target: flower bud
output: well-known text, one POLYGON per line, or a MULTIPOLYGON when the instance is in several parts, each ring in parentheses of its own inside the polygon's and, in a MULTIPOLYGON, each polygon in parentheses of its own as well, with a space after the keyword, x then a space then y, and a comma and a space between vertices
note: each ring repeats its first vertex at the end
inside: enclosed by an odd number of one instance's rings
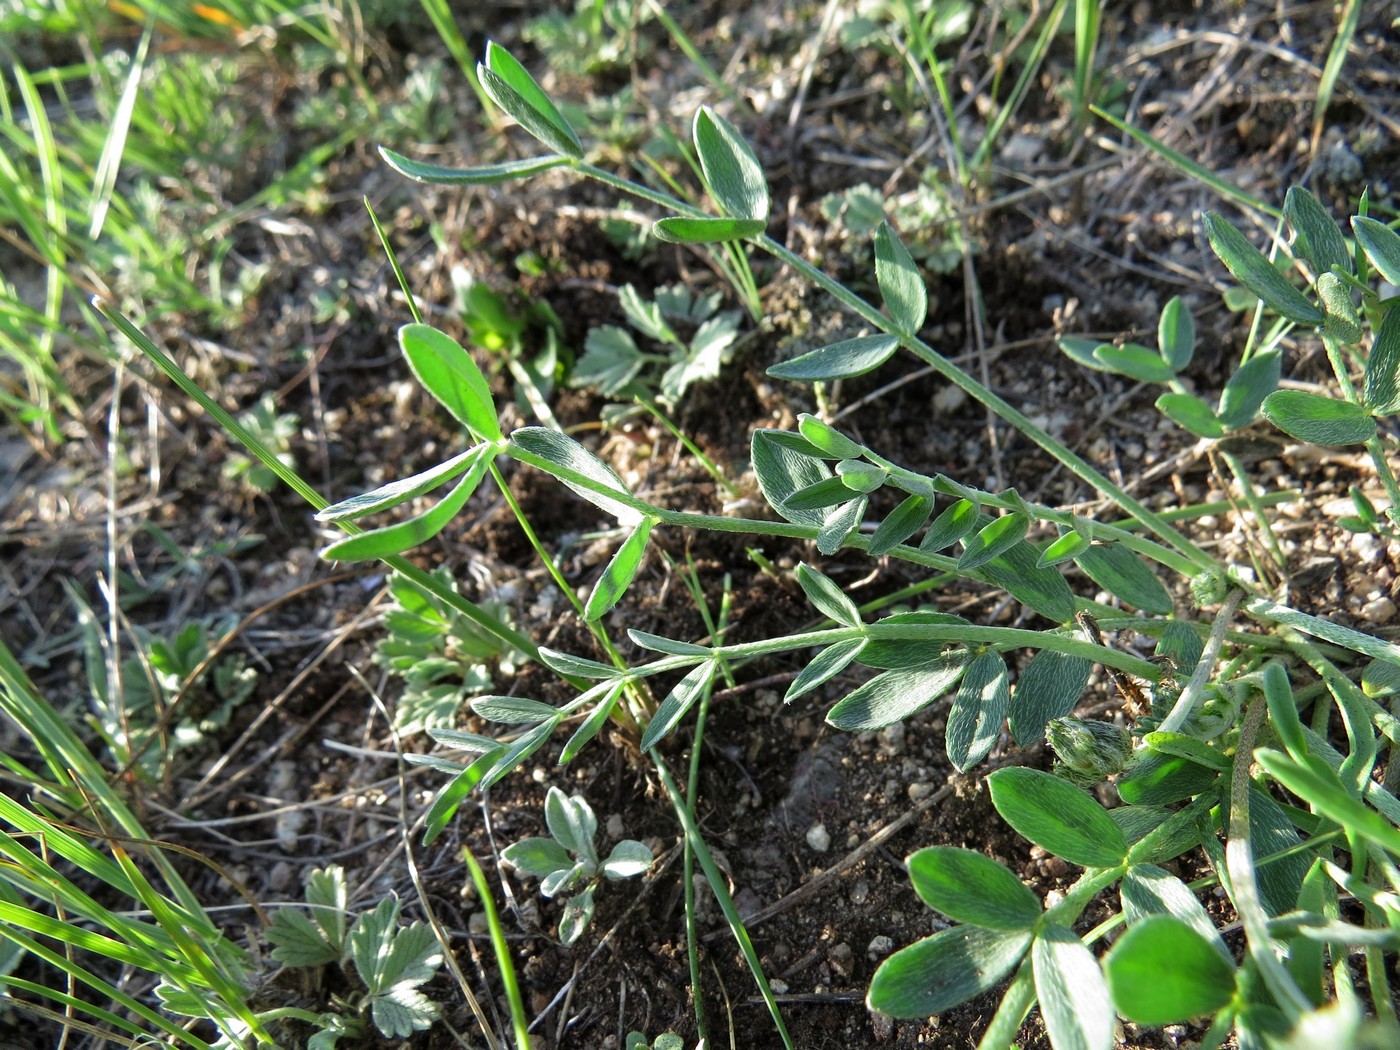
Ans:
POLYGON ((1129 731, 1111 723, 1066 716, 1049 721, 1046 730, 1046 739, 1059 760, 1055 771, 1083 787, 1097 783, 1122 770, 1132 752, 1132 739, 1129 731))

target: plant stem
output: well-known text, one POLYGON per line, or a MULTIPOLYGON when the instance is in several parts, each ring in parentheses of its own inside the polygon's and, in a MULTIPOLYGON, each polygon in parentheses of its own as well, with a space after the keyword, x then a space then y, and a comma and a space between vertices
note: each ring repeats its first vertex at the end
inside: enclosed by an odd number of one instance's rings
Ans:
POLYGON ((512 1024, 517 1050, 532 1050, 525 1010, 508 945, 497 912, 489 883, 469 847, 463 850, 463 857, 467 865, 487 919, 493 950, 510 1009, 512 1024))
POLYGON ((1029 953, 1021 964, 1016 976, 1004 994, 996 1013, 978 1044, 977 1050, 1001 1050, 1012 1047, 1026 1015, 1035 1003, 1036 999, 1032 961, 1029 953))
POLYGON ((1225 639, 1226 631, 1243 597, 1243 591, 1232 590, 1219 610, 1212 624, 1212 628, 1192 677, 1181 693, 1171 711, 1158 728, 1162 732, 1180 732, 1181 728, 1192 715, 1211 676, 1225 639))

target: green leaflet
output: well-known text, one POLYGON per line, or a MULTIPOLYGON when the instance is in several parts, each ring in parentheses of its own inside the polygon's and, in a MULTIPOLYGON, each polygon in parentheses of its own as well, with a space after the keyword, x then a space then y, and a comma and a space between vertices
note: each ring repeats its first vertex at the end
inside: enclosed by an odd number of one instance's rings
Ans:
POLYGON ((1184 882, 1164 869, 1152 864, 1135 864, 1124 877, 1119 888, 1123 912, 1130 926, 1154 915, 1171 915, 1196 931, 1225 959, 1230 959, 1229 952, 1213 922, 1196 896, 1184 882))
POLYGON ((1068 714, 1079 700, 1088 681, 1093 664, 1088 659, 1042 648, 1035 654, 1018 677, 1011 704, 1009 722, 1012 735, 1018 745, 1024 746, 1043 737, 1046 724, 1052 719, 1068 714))
POLYGON ((1173 296, 1163 309, 1159 318, 1158 333, 1158 352, 1174 372, 1180 372, 1188 366, 1193 358, 1196 345, 1196 333, 1193 316, 1185 303, 1179 297, 1173 296))
POLYGON ((1256 248, 1232 225, 1214 212, 1206 212, 1202 220, 1212 249, 1236 278, 1277 314, 1300 325, 1317 326, 1323 321, 1322 312, 1286 280, 1263 253, 1256 248))
POLYGON ((882 522, 870 539, 868 554, 873 557, 883 555, 908 539, 928 521, 934 504, 932 497, 921 495, 911 495, 901 502, 882 522))
POLYGON ((476 446, 415 475, 388 483, 368 492, 357 495, 325 508, 315 515, 315 520, 328 522, 351 520, 394 507, 429 492, 474 466, 483 453, 482 446, 476 446))
POLYGON ((650 533, 659 522, 656 518, 644 518, 634 528, 606 566, 590 594, 585 607, 584 617, 586 622, 595 622, 616 605, 631 584, 642 563, 650 533))
POLYGON ((795 524, 819 527, 825 517, 821 511, 792 509, 787 506, 787 499, 795 492, 833 475, 825 463, 800 450, 791 447, 791 440, 806 441, 802 436, 781 431, 756 430, 751 440, 751 456, 755 475, 769 505, 785 519, 795 524))
POLYGON ((1015 874, 1003 865, 977 851, 955 847, 929 847, 911 854, 906 862, 910 880, 921 900, 931 908, 956 921, 990 929, 1016 930, 1033 928, 1042 915, 1040 902, 1015 874))
POLYGON ((861 616, 855 604, 830 578, 802 562, 795 571, 797 581, 810 602, 827 617, 839 624, 855 627, 861 624, 861 616))
POLYGON ((1217 439, 1224 436, 1225 428, 1207 403, 1194 395, 1175 392, 1168 392, 1159 396, 1155 404, 1159 411, 1191 433, 1199 437, 1217 439))
POLYGON ((1213 1013, 1227 1005, 1235 995, 1235 967, 1201 933, 1172 915, 1153 915, 1133 924, 1102 961, 1115 1008, 1125 1017, 1140 1024, 1154 1026, 1170 1024, 1213 1013))
POLYGON ((976 504, 966 499, 961 499, 946 509, 937 517, 929 528, 920 544, 920 550, 931 552, 941 551, 966 536, 977 526, 980 510, 976 504))
POLYGON ((1075 559, 1077 565, 1097 584, 1134 608, 1156 615, 1168 615, 1174 610, 1171 596, 1144 559, 1121 544, 1092 545, 1075 559))
POLYGON ((408 324, 399 329, 400 347, 413 372, 425 389, 442 404, 480 441, 498 441, 502 436, 495 408, 486 379, 467 351, 451 337, 426 324, 408 324))
POLYGON ((1064 577, 1053 568, 1038 567, 1039 551, 1029 543, 1021 541, 976 570, 976 574, 1005 590, 1025 606, 1057 623, 1065 623, 1074 615, 1074 596, 1064 577))
POLYGON ((879 729, 908 717, 935 701, 954 685, 963 672, 965 653, 960 651, 941 660, 934 666, 887 671, 854 690, 835 705, 827 715, 826 721, 835 728, 856 732, 879 729))
POLYGON ((998 985, 1025 955, 1033 936, 1028 930, 1001 931, 972 926, 954 926, 895 952, 879 966, 870 983, 867 1000, 870 1007, 895 1018, 921 1019, 941 1013, 998 985))
POLYGON ((1047 925, 1038 935, 1032 947, 1032 961, 1037 999, 1053 1047, 1081 1050, 1113 1050, 1115 1015, 1107 984, 1097 959, 1074 932, 1065 926, 1047 925))
POLYGON ((1354 261, 1337 224, 1313 194, 1297 185, 1289 187, 1285 198, 1284 215, 1295 234, 1294 251, 1311 265, 1315 273, 1320 276, 1339 269, 1348 274, 1354 274, 1354 261))
POLYGON ((1002 554, 1021 541, 1027 532, 1030 522, 1028 515, 1017 513, 1010 513, 999 518, 986 525, 965 542, 964 550, 958 561, 958 569, 970 570, 981 566, 1002 554))
POLYGON ((518 178, 526 178, 568 163, 564 157, 555 156, 523 159, 495 165, 488 165, 469 168, 457 168, 413 160, 381 145, 378 152, 389 167, 416 182, 432 184, 465 185, 494 184, 518 178))
POLYGON ((452 491, 430 510, 411 519, 344 539, 328 546, 321 553, 322 557, 330 560, 361 561, 396 555, 437 535, 461 509, 479 485, 492 459, 490 446, 479 446, 472 451, 477 454, 472 467, 452 491))
POLYGON ((1220 397, 1217 418, 1228 429, 1238 429, 1253 421, 1264 398, 1276 390, 1281 368, 1281 352, 1271 351, 1253 357, 1239 368, 1228 381, 1220 397))
POLYGON ((768 368, 767 374, 776 378, 798 381, 814 382, 856 377, 877 368, 892 356, 899 346, 898 338, 887 335, 870 335, 843 341, 820 348, 768 368))
POLYGON ((1120 346, 1101 344, 1094 349, 1093 355, 1103 368, 1141 382, 1165 383, 1174 378, 1176 369, 1157 352, 1140 344, 1127 343, 1120 346))
POLYGON ((510 439, 514 456, 550 473, 578 495, 618 519, 619 523, 629 525, 637 523, 643 516, 641 512, 612 496, 632 497, 625 485, 614 471, 575 440, 557 431, 542 427, 524 427, 513 432, 510 439))
POLYGON ((1400 413, 1400 310, 1393 306, 1387 312, 1376 332, 1365 370, 1365 406, 1376 416, 1388 416, 1400 413))
POLYGON ((867 497, 861 496, 851 502, 828 511, 822 522, 817 539, 817 550, 824 555, 830 556, 843 545, 845 541, 860 525, 867 505, 867 497))
POLYGON ((784 697, 784 702, 788 703, 818 687, 837 675, 858 657, 866 642, 861 638, 831 645, 814 657, 792 682, 784 697))
POLYGON ((1084 867, 1113 867, 1123 862, 1127 854, 1127 842, 1119 827, 1087 792, 1052 774, 1024 767, 1006 767, 993 772, 988 779, 992 801, 998 812, 1021 836, 1069 862, 1084 867))
POLYGON ((643 753, 654 747, 673 729, 709 686, 717 670, 717 662, 712 659, 700 663, 684 676, 663 700, 645 731, 640 745, 643 753))
POLYGON ((582 159, 583 150, 576 134, 535 80, 509 52, 493 42, 487 42, 486 62, 478 64, 477 72, 483 89, 494 102, 533 136, 557 153, 576 159, 582 159))
POLYGON ((1352 216, 1351 223, 1357 241, 1376 270, 1392 285, 1400 285, 1400 235, 1386 225, 1368 217, 1352 216))
POLYGON ((1004 659, 996 651, 987 651, 976 657, 967 667, 961 680, 947 719, 945 734, 946 751, 955 768, 962 772, 982 761, 995 744, 1006 714, 1009 692, 1007 671, 1004 659))
POLYGON ((1377 434, 1375 421, 1363 406, 1306 391, 1280 390, 1269 395, 1263 402, 1263 415, 1274 425, 1296 439, 1326 446, 1340 446, 1364 443, 1377 434))
POLYGON ((729 122, 706 106, 697 110, 693 123, 693 137, 705 179, 712 195, 729 216, 758 223, 760 230, 766 225, 770 206, 769 195, 762 168, 748 143, 729 122))
POLYGON ((761 234, 766 227, 766 223, 760 220, 712 217, 693 217, 675 216, 657 220, 652 227, 653 235, 659 240, 669 243, 714 243, 740 240, 761 234))
POLYGON ((875 242, 876 275, 880 291, 891 318, 902 332, 912 336, 919 332, 927 315, 928 301, 927 289, 912 257, 888 222, 882 221, 876 231, 875 242))

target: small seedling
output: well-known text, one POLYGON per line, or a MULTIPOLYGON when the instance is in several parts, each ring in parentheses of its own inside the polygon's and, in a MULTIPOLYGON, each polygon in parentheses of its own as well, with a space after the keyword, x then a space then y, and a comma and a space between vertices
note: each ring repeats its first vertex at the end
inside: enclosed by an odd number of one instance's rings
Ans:
POLYGON ((611 324, 589 330, 583 356, 577 361, 572 378, 573 385, 594 388, 607 397, 618 400, 655 399, 670 407, 678 403, 691 384, 715 378, 730 359, 738 334, 739 312, 720 310, 720 293, 696 296, 680 284, 659 289, 653 301, 647 303, 630 283, 619 292, 619 302, 633 330, 665 349, 660 352, 642 350, 628 330, 611 324))
MULTIPOLYGON (((276 455, 277 459, 289 468, 295 468, 290 443, 300 430, 300 419, 295 413, 279 413, 271 395, 264 395, 253 408, 239 417, 239 422, 276 455)), ((241 482, 254 492, 263 493, 271 491, 277 482, 277 476, 270 468, 257 462, 247 455, 240 452, 230 456, 223 468, 224 477, 241 482)))
POLYGON ((335 865, 311 872, 306 897, 309 912, 289 908, 276 913, 266 935, 275 946, 270 955, 288 967, 319 967, 337 963, 350 978, 349 962, 360 989, 345 998, 332 999, 338 1009, 314 1016, 321 1029, 307 1043, 308 1050, 332 1050, 340 1038, 363 1038, 366 1034, 365 1014, 385 1038, 404 1038, 430 1027, 437 1017, 437 1007, 418 989, 434 977, 442 961, 441 948, 432 930, 422 922, 400 926, 400 902, 388 897, 373 910, 362 914, 347 931, 347 891, 343 868, 335 865))
MULTIPOLYGON (((394 711, 394 727, 401 733, 412 733, 453 724, 465 698, 490 690, 493 683, 492 660, 503 675, 512 675, 518 654, 445 603, 403 577, 395 576, 388 582, 394 604, 384 616, 385 635, 376 646, 375 660, 404 681, 404 690, 394 711)), ((497 617, 506 617, 505 603, 487 597, 478 603, 497 617)), ((445 586, 458 591, 449 571, 443 566, 433 573, 445 586)))
POLYGON ((502 850, 502 857, 519 871, 541 879, 540 893, 549 898, 569 892, 559 930, 560 940, 566 945, 575 944, 593 918, 595 890, 604 876, 611 881, 642 875, 652 866, 652 851, 641 842, 629 839, 618 842, 606 859, 600 862, 596 847, 597 819, 582 795, 568 796, 553 786, 546 797, 545 812, 550 838, 527 838, 502 850))

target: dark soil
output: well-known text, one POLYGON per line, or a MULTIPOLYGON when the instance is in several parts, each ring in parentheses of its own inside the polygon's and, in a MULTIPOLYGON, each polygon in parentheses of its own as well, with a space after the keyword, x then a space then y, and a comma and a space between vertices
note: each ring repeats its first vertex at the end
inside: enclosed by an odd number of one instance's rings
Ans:
MULTIPOLYGON (((230 646, 260 670, 258 694, 194 764, 178 766, 145 808, 150 832, 211 857, 262 903, 298 900, 308 870, 332 862, 346 866, 357 910, 397 892, 411 918, 424 914, 404 854, 411 849, 423 892, 496 1032, 508 1032, 502 990, 460 851, 470 848, 501 887, 507 932, 540 1049, 620 1048, 628 1030, 694 1036, 677 822, 653 769, 619 730, 606 733, 566 768, 555 765, 564 736, 462 813, 431 848, 412 830, 443 776, 400 764, 385 720, 401 686, 370 661, 384 579, 375 568, 346 572, 315 558, 327 537, 292 493, 250 494, 220 477, 231 440, 165 383, 140 371, 121 390, 121 423, 135 472, 119 480, 120 565, 158 588, 129 615, 152 627, 232 613, 243 629, 230 646), (585 794, 607 832, 648 842, 661 860, 642 884, 603 885, 593 927, 570 949, 555 941, 560 907, 497 861, 500 847, 543 831, 542 802, 549 784, 585 794), (257 535, 254 545, 179 568, 142 521, 160 525, 184 551, 257 535)), ((514 297, 545 300, 564 321, 564 345, 578 352, 590 326, 622 321, 613 290, 624 284, 723 287, 695 253, 662 245, 630 260, 579 211, 616 205, 611 194, 552 173, 530 184, 469 191, 411 186, 385 170, 364 142, 334 161, 327 210, 291 237, 238 227, 238 252, 274 266, 240 329, 201 340, 173 325, 156 331, 226 407, 246 409, 266 390, 303 421, 292 451, 303 474, 332 500, 419 470, 461 449, 461 438, 400 362, 393 332, 410 318, 359 202, 370 194, 431 322, 465 339, 450 304, 454 264, 514 297), (310 301, 329 288, 343 303, 334 319, 315 321, 310 301), (544 273, 521 277, 514 260, 525 251, 544 259, 544 273)), ((1014 869, 1039 896, 1063 892, 1079 872, 1014 835, 991 807, 982 777, 999 764, 1049 765, 1044 749, 1001 744, 985 767, 960 776, 945 758, 941 708, 875 735, 847 736, 824 725, 825 710, 858 680, 847 676, 786 707, 780 699, 799 662, 779 659, 747 667, 715 697, 703 734, 697 818, 742 913, 798 1048, 972 1046, 996 1009, 998 992, 925 1022, 890 1022, 864 1007, 865 987, 881 958, 940 927, 910 888, 902 858, 935 843, 976 848, 1014 869)), ((1151 408, 1156 392, 1067 362, 1052 341, 1061 332, 1150 339, 1162 303, 1179 293, 1193 306, 1202 344, 1188 381, 1213 396, 1236 358, 1245 330, 1219 303, 1225 279, 1199 229, 1202 209, 1234 210, 1100 123, 1075 133, 1062 97, 1074 56, 1065 31, 985 178, 964 205, 987 329, 977 341, 964 272, 932 277, 927 339, 1143 499, 1166 506, 1219 497, 1228 476, 1151 408), (1028 184, 1036 194, 998 203, 1028 184)), ((1110 4, 1099 63, 1137 125, 1272 204, 1302 177, 1343 215, 1363 183, 1384 201, 1400 152, 1384 4, 1367 13, 1321 141, 1308 147, 1317 74, 1335 30, 1332 5, 1219 4, 1110 4)), ((762 112, 741 118, 771 176, 778 236, 859 287, 872 284, 869 249, 825 229, 819 198, 864 181, 905 193, 919 173, 900 166, 927 134, 918 99, 890 54, 821 45, 795 132, 787 124, 799 47, 813 47, 820 6, 702 4, 684 10, 683 22, 721 63, 744 44, 736 82, 762 112)), ((76 583, 93 603, 104 566, 106 414, 99 396, 82 431, 59 450, 36 452, 7 435, 0 471, 0 630, 54 702, 81 709, 81 661, 63 583, 76 583)), ((658 551, 693 561, 713 606, 730 579, 732 642, 803 629, 815 616, 786 570, 814 562, 864 603, 920 580, 918 567, 780 543, 714 533, 662 533, 630 594, 604 623, 629 658, 626 629, 700 640, 705 623, 658 551)), ((1092 496, 1023 437, 900 356, 879 371, 828 391, 839 426, 898 464, 1061 506, 1092 496)), ((818 409, 810 389, 765 378, 772 363, 857 330, 823 297, 756 258, 768 318, 718 381, 694 388, 672 418, 748 497, 739 514, 768 515, 747 466, 749 434, 818 409)), ((1252 468, 1268 487, 1307 487, 1286 542, 1300 606, 1394 638, 1395 626, 1365 620, 1378 594, 1393 594, 1400 551, 1362 547, 1334 524, 1348 485, 1371 482, 1361 460, 1290 447, 1261 430, 1252 468)), ((448 565, 471 598, 507 588, 520 627, 554 649, 600 658, 500 499, 487 485, 447 532, 413 553, 419 565, 448 565)), ((597 431, 599 400, 565 389, 553 411, 642 496, 673 508, 719 513, 728 497, 665 430, 644 419, 617 433, 597 431)), ((701 968, 711 1047, 782 1045, 720 912, 697 873, 701 968)), ((562 566, 570 585, 586 593, 611 550, 578 538, 612 523, 548 478, 521 466, 505 476, 547 551, 571 545, 562 566)), ((679 133, 704 95, 690 65, 664 48, 620 78, 679 133)), ((444 974, 428 989, 450 1022, 405 1042, 366 1040, 359 1047, 479 1045, 477 1026, 455 981, 444 974)), ((1004 595, 959 583, 924 600, 979 622, 1046 626, 1004 595)), ((556 703, 574 695, 542 668, 525 666, 495 689, 556 703)), ((989 66, 981 6, 950 81, 966 92, 989 66)), ((501 152, 472 117, 436 157, 465 163, 501 152)), ((375 51, 381 81, 436 37, 399 29, 375 51)), ((1247 560, 1252 526, 1228 513, 1193 526, 1247 560)), ((262 989, 266 1002, 328 1000, 341 976, 305 988, 283 974, 262 989)), ((205 869, 189 875, 210 906, 240 903, 227 882, 205 869)), ((1123 1046, 1175 1047, 1188 1033, 1126 1028, 1123 1046)), ((678 778, 689 765, 690 720, 661 749, 678 778)), ((505 424, 524 425, 507 371, 495 370, 505 424)), ((232 912, 230 935, 266 952, 252 914, 232 912)), ((1083 708, 1114 713, 1113 693, 1096 678, 1083 708)), ((1292 380, 1320 380, 1326 361, 1293 358, 1292 380)), ((469 25, 516 49, 520 25, 469 25)), ((557 94, 582 98, 600 85, 562 82, 557 94)), ((1033 1014, 1022 1046, 1048 1045, 1033 1014)), ((452 88, 458 113, 476 112, 465 88, 452 88)), ((462 728, 494 731, 464 712, 462 728)))

